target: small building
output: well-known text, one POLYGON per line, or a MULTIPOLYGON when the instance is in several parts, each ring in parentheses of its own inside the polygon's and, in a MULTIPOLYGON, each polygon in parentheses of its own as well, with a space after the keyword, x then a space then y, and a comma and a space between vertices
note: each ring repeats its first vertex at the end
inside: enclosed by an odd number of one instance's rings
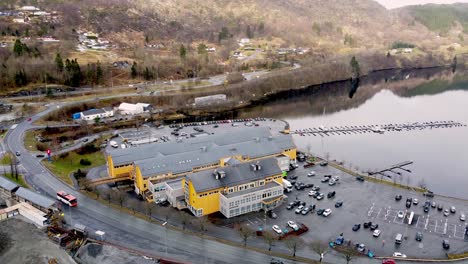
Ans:
POLYGON ((212 53, 212 52, 216 52, 216 48, 214 47, 213 47, 206 48, 206 51, 212 53))
POLYGON ((110 107, 105 107, 107 108, 96 109, 92 109, 84 111, 80 113, 80 117, 82 120, 91 121, 96 119, 97 118, 101 118, 110 117, 114 116, 114 112, 112 108, 110 107))
POLYGON ((121 103, 118 108, 118 109, 122 115, 131 115, 140 114, 145 112, 149 112, 152 108, 153 107, 149 104, 143 103, 130 104, 132 103, 121 103))
POLYGON ((227 96, 224 94, 215 94, 217 95, 213 95, 201 97, 197 97, 194 99, 195 103, 195 105, 199 106, 200 105, 207 105, 221 103, 227 101, 227 96))
POLYGON ((411 48, 404 48, 403 51, 405 53, 412 53, 413 51, 413 49, 411 48))
POLYGON ((51 210, 55 209, 55 200, 51 199, 47 197, 30 190, 23 187, 20 187, 17 191, 16 189, 14 196, 17 201, 21 203, 24 202, 29 204, 42 211, 47 213, 50 209, 51 210))
POLYGON ((20 186, 15 183, 3 177, 0 177, 0 197, 2 197, 7 199, 12 198, 15 191, 18 190, 19 187, 20 186))
POLYGON ((47 214, 40 210, 34 207, 27 203, 23 202, 18 204, 17 204, 4 209, 0 210, 0 220, 2 220, 15 216, 19 214, 23 216, 36 225, 40 227, 43 227, 47 225, 47 214))

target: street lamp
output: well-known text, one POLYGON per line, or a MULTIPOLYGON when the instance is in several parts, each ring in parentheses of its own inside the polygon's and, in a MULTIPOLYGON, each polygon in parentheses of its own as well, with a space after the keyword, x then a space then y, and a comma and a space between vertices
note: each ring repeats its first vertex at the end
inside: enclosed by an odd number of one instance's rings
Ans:
POLYGON ((165 253, 167 257, 168 252, 167 237, 167 226, 166 228, 167 221, 166 221, 161 225, 165 227, 165 253))

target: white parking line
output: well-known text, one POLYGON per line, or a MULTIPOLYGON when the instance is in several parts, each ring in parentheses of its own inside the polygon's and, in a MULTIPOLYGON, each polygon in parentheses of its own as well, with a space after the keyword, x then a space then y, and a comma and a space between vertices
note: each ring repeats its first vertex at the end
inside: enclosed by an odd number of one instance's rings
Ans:
POLYGON ((425 225, 424 229, 427 230, 427 228, 429 221, 429 215, 426 219, 425 225))
POLYGON ((447 232, 447 227, 448 225, 447 220, 449 219, 446 219, 444 226, 444 230, 443 234, 446 234, 447 232))

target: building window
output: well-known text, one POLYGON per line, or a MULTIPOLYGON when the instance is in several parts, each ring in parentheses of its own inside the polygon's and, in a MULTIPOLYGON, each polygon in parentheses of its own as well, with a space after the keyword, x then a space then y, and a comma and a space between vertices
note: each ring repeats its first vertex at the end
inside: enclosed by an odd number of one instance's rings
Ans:
POLYGON ((254 188, 255 187, 255 183, 251 183, 250 186, 250 188, 254 188))

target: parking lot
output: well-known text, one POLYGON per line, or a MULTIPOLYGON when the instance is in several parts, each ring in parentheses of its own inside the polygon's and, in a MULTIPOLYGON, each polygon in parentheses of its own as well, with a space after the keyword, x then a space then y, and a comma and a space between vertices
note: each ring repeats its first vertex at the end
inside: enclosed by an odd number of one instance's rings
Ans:
MULTIPOLYGON (((298 223, 303 223, 309 227, 310 231, 300 236, 307 242, 318 240, 326 243, 335 240, 342 232, 346 241, 352 244, 363 243, 378 256, 388 256, 396 252, 400 252, 410 257, 434 257, 445 258, 447 252, 458 253, 468 251, 468 239, 464 234, 466 223, 459 220, 460 214, 468 212, 468 204, 460 200, 436 197, 431 200, 444 204, 444 209, 454 205, 457 210, 446 217, 436 208, 430 208, 429 213, 424 213, 423 206, 426 199, 422 194, 389 186, 366 181, 362 182, 358 181, 353 177, 330 166, 314 166, 305 170, 299 162, 300 167, 289 173, 288 177, 297 175, 297 182, 310 183, 320 186, 320 192, 326 195, 324 199, 318 200, 308 195, 310 188, 298 191, 294 187, 292 192, 286 194, 288 198, 285 204, 276 209, 277 219, 267 218, 267 224, 268 228, 275 224, 285 229, 287 221, 292 220, 298 223), (288 203, 297 199, 306 202, 306 205, 316 205, 315 211, 304 215, 295 213, 295 208, 291 210, 286 209, 288 203), (322 182, 323 176, 328 174, 341 177, 335 186, 331 186, 322 182), (364 222, 370 222, 377 224, 381 233, 378 238, 373 236, 373 231, 363 227, 364 222), (405 206, 405 198, 416 198, 420 201, 418 205, 413 205, 408 210, 405 206), (317 209, 332 209, 332 214, 326 217, 317 214, 317 209), (450 241, 450 250, 444 250, 441 243, 444 238, 450 241), (395 244, 395 238, 397 234, 402 234, 403 240, 400 245, 395 244), (417 231, 424 233, 422 241, 415 241, 417 231), (327 193, 335 190, 336 196, 332 198, 327 198, 327 193), (360 230, 355 231, 351 230, 354 224, 361 224, 360 230), (343 201, 343 206, 335 209, 335 203, 339 200, 343 201), (414 212, 412 224, 407 224, 410 213, 414 212), (404 198, 399 201, 395 200, 395 194, 401 194, 404 198), (316 176, 308 177, 307 173, 315 170, 316 176), (402 218, 398 217, 399 210, 405 214, 402 218)), ((258 215, 250 217, 247 221, 253 225, 260 225, 266 220, 258 215)))

